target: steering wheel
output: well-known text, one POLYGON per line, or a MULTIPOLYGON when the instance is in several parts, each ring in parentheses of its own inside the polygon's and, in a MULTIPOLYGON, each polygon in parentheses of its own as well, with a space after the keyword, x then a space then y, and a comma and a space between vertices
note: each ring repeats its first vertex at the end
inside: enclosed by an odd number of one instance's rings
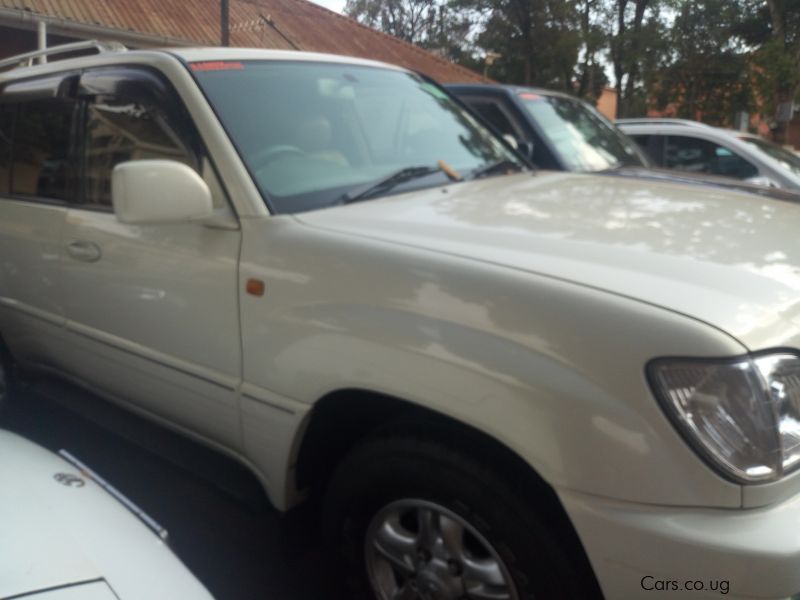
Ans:
POLYGON ((290 155, 305 156, 305 153, 300 148, 289 145, 279 145, 265 148, 256 152, 249 157, 249 161, 254 171, 259 171, 280 156, 290 155))

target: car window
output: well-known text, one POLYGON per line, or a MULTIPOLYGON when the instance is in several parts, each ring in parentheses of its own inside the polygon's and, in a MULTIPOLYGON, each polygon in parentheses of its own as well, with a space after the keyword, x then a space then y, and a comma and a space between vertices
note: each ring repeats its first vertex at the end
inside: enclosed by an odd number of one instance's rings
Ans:
POLYGON ((111 206, 111 172, 117 164, 128 161, 147 159, 170 159, 194 166, 194 158, 162 113, 155 107, 145 105, 120 97, 100 97, 91 102, 87 108, 84 158, 85 162, 85 201, 91 205, 111 206))
POLYGON ((650 154, 649 147, 653 136, 647 135, 628 135, 639 147, 643 152, 650 154))
POLYGON ((14 108, 10 106, 0 104, 0 194, 8 194, 10 190, 11 164, 11 144, 14 112, 14 108))
POLYGON ((518 96, 544 136, 569 170, 578 171, 599 171, 628 165, 645 166, 645 161, 639 149, 599 113, 582 102, 572 98, 557 96, 550 96, 529 92, 521 92, 518 96))
POLYGON ((28 196, 46 199, 67 200, 71 198, 74 185, 74 171, 72 163, 71 130, 76 105, 75 101, 63 99, 49 99, 26 102, 18 105, 13 135, 13 146, 11 182, 11 193, 20 196, 28 196))
POLYGON ((644 134, 627 134, 646 155, 654 165, 663 166, 664 162, 664 148, 665 136, 644 134))
POLYGON ((83 151, 84 186, 83 202, 87 207, 108 208, 112 205, 111 182, 113 167, 123 162, 151 159, 171 160, 183 163, 195 169, 210 187, 214 209, 228 206, 224 190, 197 132, 188 118, 178 94, 150 71, 130 68, 125 70, 100 68, 87 71, 80 83, 91 93, 86 95, 83 151))
POLYGON ((668 136, 665 147, 664 164, 668 168, 691 172, 702 172, 742 179, 758 176, 758 168, 728 148, 707 140, 685 136, 668 136))
POLYGON ((740 136, 740 140, 756 148, 770 157, 780 162, 783 167, 791 172, 795 175, 800 175, 800 156, 774 143, 764 139, 747 136, 740 136))
POLYGON ((450 181, 444 172, 435 168, 441 162, 466 176, 500 160, 519 165, 519 160, 499 140, 437 86, 412 73, 391 69, 349 65, 286 61, 247 61, 227 63, 194 63, 191 68, 248 167, 263 196, 275 213, 290 213, 337 205, 349 194, 405 169, 431 167, 430 173, 401 184, 403 190, 441 185, 450 181))
POLYGON ((477 112, 502 135, 510 135, 517 139, 520 139, 520 134, 506 113, 498 103, 488 100, 477 100, 473 101, 469 101, 469 105, 477 112))

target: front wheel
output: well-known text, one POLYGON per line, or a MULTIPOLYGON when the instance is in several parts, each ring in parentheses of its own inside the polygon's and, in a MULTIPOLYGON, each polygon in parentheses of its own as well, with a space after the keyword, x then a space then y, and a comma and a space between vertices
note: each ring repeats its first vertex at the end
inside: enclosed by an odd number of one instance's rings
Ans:
POLYGON ((538 516, 534 504, 525 502, 523 493, 515 493, 504 479, 482 463, 437 442, 404 438, 371 440, 350 453, 336 471, 327 492, 325 508, 327 530, 343 550, 350 572, 351 597, 380 600, 523 600, 559 598, 592 598, 597 594, 571 559, 558 531, 538 516))

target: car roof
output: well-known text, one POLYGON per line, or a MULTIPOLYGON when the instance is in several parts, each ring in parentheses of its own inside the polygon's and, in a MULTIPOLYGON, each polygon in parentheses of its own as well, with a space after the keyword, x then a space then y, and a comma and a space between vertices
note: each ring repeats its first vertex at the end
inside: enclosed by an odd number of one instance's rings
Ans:
POLYGON ((693 121, 651 119, 619 119, 614 122, 620 129, 629 134, 666 134, 679 135, 707 138, 722 137, 728 139, 742 137, 744 132, 717 127, 693 121))
POLYGON ((635 117, 633 118, 624 118, 616 119, 615 122, 618 125, 635 126, 633 125, 652 126, 666 126, 675 127, 680 126, 700 128, 709 128, 711 126, 698 121, 674 118, 644 117, 635 117))
POLYGON ((18 67, 0 72, 0 84, 18 79, 95 66, 135 62, 140 64, 150 58, 176 57, 184 62, 261 60, 268 61, 289 61, 327 63, 334 63, 357 66, 367 66, 400 71, 408 71, 395 65, 372 60, 331 54, 285 50, 276 50, 249 48, 189 47, 137 50, 117 50, 59 60, 50 61, 45 64, 18 67))
POLYGON ((577 97, 564 92, 542 88, 504 84, 444 84, 444 88, 458 92, 480 92, 488 90, 499 91, 503 91, 510 95, 516 95, 522 93, 533 93, 544 96, 569 98, 580 101, 577 97))

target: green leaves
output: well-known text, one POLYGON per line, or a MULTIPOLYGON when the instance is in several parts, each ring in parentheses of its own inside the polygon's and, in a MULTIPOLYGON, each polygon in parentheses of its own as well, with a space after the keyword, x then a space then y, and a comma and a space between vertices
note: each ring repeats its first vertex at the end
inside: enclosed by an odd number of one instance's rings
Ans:
POLYGON ((800 88, 800 0, 348 0, 346 12, 364 23, 417 44, 506 83, 525 84, 565 90, 594 101, 610 82, 618 91, 618 116, 644 115, 649 108, 675 107, 678 115, 728 125, 737 111, 758 111, 772 119, 779 105, 796 97, 800 88))

